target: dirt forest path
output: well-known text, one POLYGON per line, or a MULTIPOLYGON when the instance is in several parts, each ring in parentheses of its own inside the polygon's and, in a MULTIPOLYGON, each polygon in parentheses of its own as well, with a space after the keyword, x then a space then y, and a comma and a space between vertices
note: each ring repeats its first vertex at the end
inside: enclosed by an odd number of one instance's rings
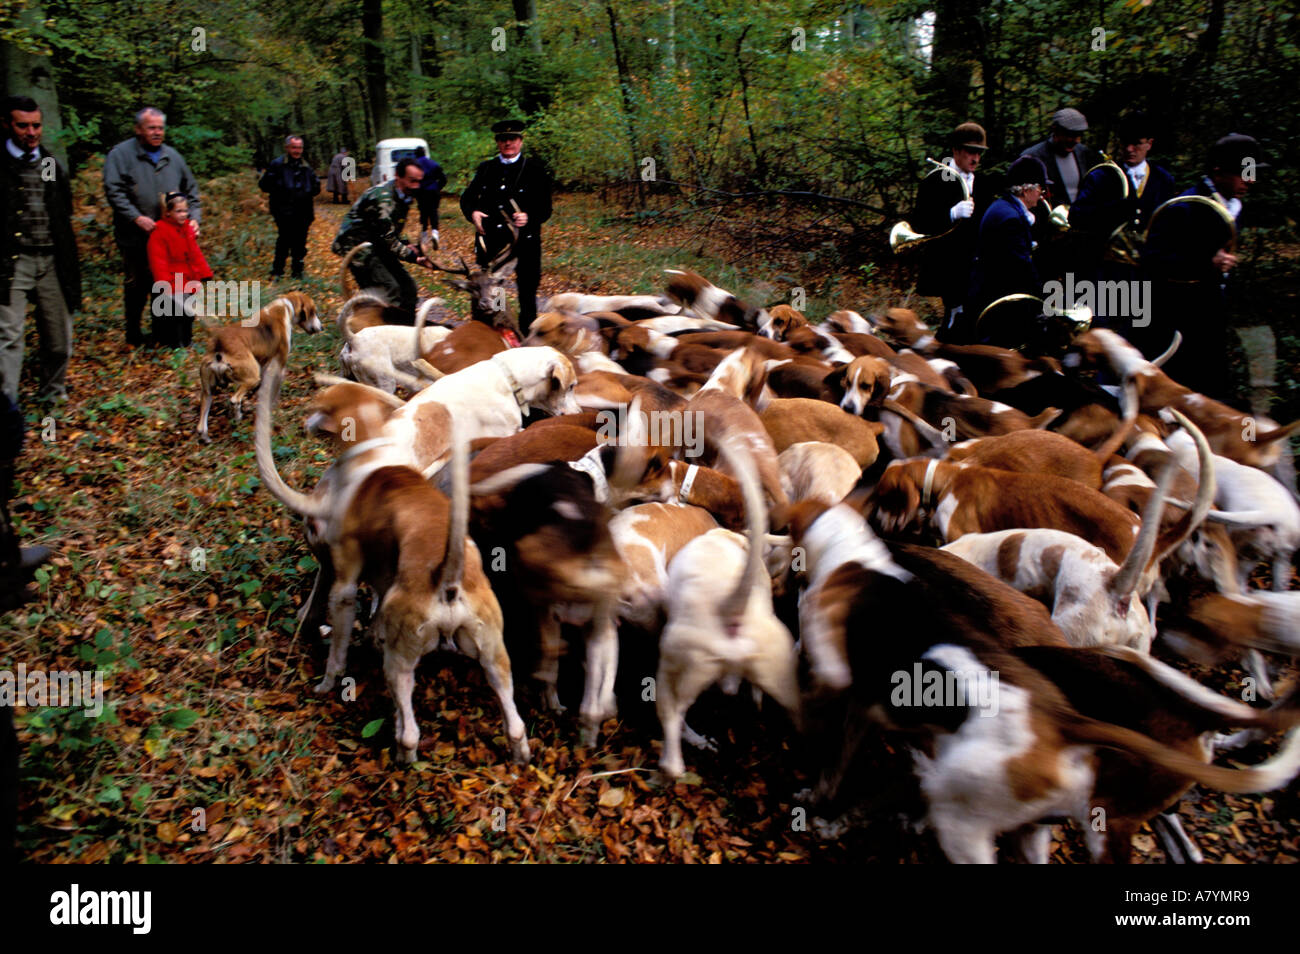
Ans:
MULTIPOLYGON (((802 749, 779 708, 711 691, 692 712, 692 726, 717 740, 718 753, 687 751, 688 773, 674 786, 657 779, 659 725, 641 680, 654 672, 654 648, 625 639, 619 686, 620 716, 607 722, 597 747, 579 748, 575 715, 546 713, 525 661, 516 663, 514 684, 535 757, 526 769, 508 764, 499 712, 478 666, 465 658, 434 653, 419 668, 414 702, 422 739, 419 763, 403 769, 391 763, 392 713, 377 654, 366 639, 351 651, 349 694, 322 698, 311 692, 325 659, 319 635, 297 631, 295 615, 310 589, 314 566, 297 521, 260 488, 251 447, 251 413, 236 424, 223 406, 213 410, 211 446, 197 442, 199 329, 193 351, 131 350, 124 345, 118 280, 102 267, 89 282, 86 311, 78 316, 68 404, 54 411, 28 407, 29 434, 13 508, 19 535, 56 549, 33 604, 6 618, 0 666, 102 672, 104 711, 49 708, 17 710, 22 749, 19 856, 31 861, 381 861, 940 861, 934 839, 896 821, 911 793, 878 791, 881 777, 906 777, 906 754, 877 742, 866 754, 862 788, 883 798, 866 826, 829 841, 818 840, 793 793, 811 783, 802 749)), ((563 196, 546 230, 544 296, 564 288, 604 292, 649 290, 702 239, 690 230, 639 230, 608 222, 594 198, 563 196)), ((315 372, 337 373, 338 260, 328 249, 345 206, 318 202, 305 279, 269 289, 303 288, 317 303, 325 331, 295 338, 275 435, 276 463, 291 486, 309 489, 330 461, 323 445, 304 435, 301 424, 315 372)), ((1274 796, 1226 797, 1193 790, 1178 810, 1209 860, 1294 862, 1300 857, 1295 786, 1274 796)), ((241 178, 224 213, 215 206, 203 242, 222 253, 221 280, 265 280, 274 235, 254 188, 241 178)), ((471 230, 450 197, 441 208, 444 256, 470 255, 471 230)), ((1066 829, 1050 846, 1054 861, 1085 860, 1081 833, 1066 829)), ((569 653, 560 687, 569 697, 581 675, 581 652, 569 653)), ((422 293, 440 294, 463 315, 466 302, 417 271, 422 293)), ((1164 860, 1145 828, 1136 844, 1143 860, 1164 860)), ((684 260, 709 274, 721 271, 720 258, 684 260)), ((1240 688, 1213 673, 1196 671, 1222 692, 1240 688)), ((112 249, 86 246, 82 255, 109 261, 112 249)), ((754 270, 745 279, 776 282, 776 272, 754 270)), ((859 286, 836 291, 857 306, 859 286)))

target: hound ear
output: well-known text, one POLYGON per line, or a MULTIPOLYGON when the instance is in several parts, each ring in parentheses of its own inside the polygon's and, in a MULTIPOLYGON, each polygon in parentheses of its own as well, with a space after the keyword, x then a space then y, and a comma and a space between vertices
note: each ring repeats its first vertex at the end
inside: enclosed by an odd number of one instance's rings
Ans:
POLYGON ((559 361, 552 363, 550 370, 550 388, 552 392, 562 391, 565 386, 564 381, 563 368, 559 361))
POLYGON ((890 381, 888 377, 879 374, 874 381, 872 392, 868 404, 875 407, 880 407, 887 397, 890 389, 890 381))
POLYGON ((823 377, 822 384, 837 394, 837 396, 842 397, 845 389, 845 376, 848 365, 846 364, 834 368, 823 377))
POLYGON ((304 428, 311 434, 322 435, 337 435, 339 431, 338 423, 332 414, 322 409, 316 409, 304 419, 304 428))

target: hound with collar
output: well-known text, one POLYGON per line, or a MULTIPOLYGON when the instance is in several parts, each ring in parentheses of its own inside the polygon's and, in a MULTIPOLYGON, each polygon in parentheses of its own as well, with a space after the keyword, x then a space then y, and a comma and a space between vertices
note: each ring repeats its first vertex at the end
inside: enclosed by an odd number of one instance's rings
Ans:
POLYGON ((450 457, 449 419, 454 419, 467 440, 490 436, 508 436, 521 430, 524 414, 532 407, 556 416, 580 412, 573 395, 577 377, 568 358, 548 347, 512 348, 433 382, 394 413, 385 426, 385 435, 410 454, 413 464, 428 475, 436 474, 450 457))

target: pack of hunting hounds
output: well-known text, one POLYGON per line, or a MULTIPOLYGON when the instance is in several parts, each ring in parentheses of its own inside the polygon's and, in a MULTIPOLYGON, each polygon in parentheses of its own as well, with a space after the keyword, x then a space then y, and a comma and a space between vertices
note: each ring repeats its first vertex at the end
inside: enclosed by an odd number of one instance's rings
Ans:
POLYGON ((912 822, 929 826, 952 862, 995 862, 999 848, 1046 863, 1053 825, 1074 820, 1095 861, 1130 861, 1133 834, 1149 820, 1172 860, 1200 860, 1171 808, 1193 784, 1233 794, 1285 788, 1300 769, 1300 701, 1279 675, 1300 651, 1300 592, 1289 591, 1300 523, 1294 491, 1273 474, 1292 431, 1183 388, 1111 330, 1083 331, 1060 357, 937 342, 912 310, 838 311, 816 326, 791 307, 751 308, 692 271, 669 272, 664 296, 555 295, 521 342, 499 289, 508 269, 492 264, 447 281, 473 297, 472 319, 455 324, 436 298, 407 315, 370 290, 352 292, 337 317, 345 378, 320 378, 304 426, 332 446, 334 461, 315 488, 288 487, 271 453, 276 409, 293 331, 322 330, 311 299, 294 292, 263 308, 257 326, 216 330, 204 362, 201 437, 220 381, 234 382, 233 410, 256 388, 255 456, 264 487, 302 519, 320 567, 301 619, 330 640, 317 692, 329 692, 346 672, 359 614, 382 654, 400 758, 415 760, 421 727, 411 699, 418 661, 441 648, 478 660, 503 714, 502 756, 526 764, 531 747, 516 701, 505 623, 526 635, 541 704, 561 710, 560 660, 570 643, 585 663, 577 726, 589 746, 615 714, 620 638, 658 647, 654 702, 663 732, 659 770, 673 780, 691 765, 692 746, 716 745, 686 724, 691 704, 713 684, 733 694, 744 682, 785 709, 801 743, 820 754, 820 777, 803 798, 824 836, 845 830, 849 772, 867 740, 889 739, 919 800, 912 822), (1224 667, 1227 683, 1257 688, 1254 701, 1211 689, 1150 655, 1156 638, 1199 664, 1224 667), (1250 765, 1226 767, 1220 754, 1259 742, 1250 765))

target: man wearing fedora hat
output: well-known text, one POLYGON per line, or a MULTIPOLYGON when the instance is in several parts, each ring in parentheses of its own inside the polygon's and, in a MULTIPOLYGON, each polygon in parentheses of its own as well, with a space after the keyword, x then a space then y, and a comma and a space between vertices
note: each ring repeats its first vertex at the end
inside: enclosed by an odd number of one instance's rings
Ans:
POLYGON ((490 127, 498 148, 498 156, 479 164, 470 185, 461 196, 461 210, 482 238, 477 244, 477 261, 485 266, 512 241, 509 223, 519 231, 515 244, 516 266, 515 273, 519 297, 519 328, 524 336, 536 314, 536 297, 541 275, 541 226, 551 217, 551 176, 539 160, 522 154, 524 123, 518 120, 503 120, 490 127))
POLYGON ((1031 233, 1034 217, 1030 210, 1039 203, 1045 191, 1052 183, 1041 161, 1033 156, 1022 156, 1011 165, 1006 178, 1007 190, 992 202, 980 222, 965 324, 973 332, 981 310, 997 299, 1011 294, 1024 293, 1042 297, 1043 290, 1033 256, 1035 244, 1031 233))
POLYGON ((955 340, 961 333, 957 326, 960 322, 979 230, 979 223, 992 198, 992 190, 987 177, 977 173, 987 147, 985 130, 977 123, 967 122, 957 126, 947 137, 951 155, 944 160, 947 170, 936 169, 921 181, 912 223, 921 234, 941 237, 925 244, 917 286, 918 294, 942 298, 945 320, 937 336, 942 340, 955 340))
POLYGON ((1165 348, 1177 330, 1183 335, 1183 343, 1162 369, 1176 381, 1196 391, 1221 400, 1227 397, 1226 355, 1228 347, 1226 314, 1233 271, 1237 267, 1236 238, 1243 210, 1243 200, 1259 170, 1270 168, 1262 159, 1259 143, 1249 135, 1231 134, 1221 138, 1208 150, 1208 173, 1180 195, 1207 198, 1219 208, 1193 202, 1172 205, 1153 218, 1141 260, 1143 277, 1152 281, 1152 332, 1137 343, 1149 357, 1165 348))

